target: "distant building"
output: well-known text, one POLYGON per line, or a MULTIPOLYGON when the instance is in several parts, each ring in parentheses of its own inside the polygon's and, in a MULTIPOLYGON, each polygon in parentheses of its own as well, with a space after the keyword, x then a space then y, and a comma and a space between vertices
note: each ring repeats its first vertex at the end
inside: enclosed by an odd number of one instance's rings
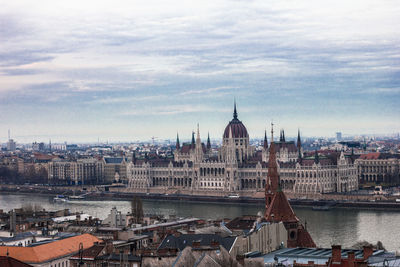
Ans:
POLYGON ((91 184, 98 184, 103 182, 104 175, 103 172, 104 167, 102 161, 95 158, 89 158, 87 159, 79 159, 76 161, 67 161, 60 159, 54 159, 48 163, 48 175, 49 183, 64 184, 76 185, 91 184))
POLYGON ((15 151, 16 149, 16 143, 13 139, 9 139, 7 143, 7 151, 15 151))
POLYGON ((336 132, 336 139, 337 141, 341 141, 342 139, 342 133, 340 132, 336 132))
POLYGON ((127 162, 125 157, 104 157, 103 159, 104 171, 104 183, 113 183, 117 173, 119 178, 120 182, 126 182, 127 178, 127 162))
POLYGON ((122 227, 120 228, 126 227, 129 225, 132 218, 133 217, 129 214, 123 214, 114 207, 111 209, 111 213, 107 216, 107 218, 102 221, 102 224, 111 227, 115 228, 116 227, 122 227))
MULTIPOLYGON (((261 151, 257 151, 249 142, 249 135, 245 126, 238 118, 238 114, 235 105, 232 119, 225 128, 222 138, 222 147, 215 153, 211 149, 209 137, 206 144, 201 142, 199 127, 196 136, 193 131, 191 143, 180 144, 178 136, 173 158, 159 157, 155 155, 146 155, 143 159, 134 157, 127 167, 127 177, 131 188, 144 190, 151 189, 175 189, 200 192, 205 191, 211 191, 217 194, 229 194, 243 191, 250 192, 262 191, 265 187, 268 170, 268 162, 270 150, 266 133, 261 151)), ((300 132, 298 132, 297 142, 291 141, 286 141, 285 133, 282 129, 279 141, 275 142, 276 150, 276 156, 280 170, 283 190, 293 192, 306 194, 336 192, 348 192, 358 189, 357 172, 352 161, 339 153, 332 153, 328 156, 315 153, 312 157, 304 154, 301 143, 300 132)))
POLYGON ((383 153, 375 152, 361 155, 355 162, 358 169, 360 183, 377 183, 400 184, 400 156, 395 154, 383 153))

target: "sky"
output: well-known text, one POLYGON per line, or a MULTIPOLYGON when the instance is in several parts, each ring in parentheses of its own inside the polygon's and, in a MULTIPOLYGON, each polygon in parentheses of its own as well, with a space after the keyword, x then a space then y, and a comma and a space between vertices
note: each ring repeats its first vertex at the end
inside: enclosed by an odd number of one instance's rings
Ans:
POLYGON ((188 139, 199 123, 202 138, 206 138, 208 131, 212 138, 222 138, 223 130, 232 117, 234 99, 236 99, 239 117, 247 127, 250 137, 262 137, 265 129, 269 131, 272 120, 279 129, 285 129, 286 136, 295 136, 298 128, 306 136, 333 136, 338 130, 344 134, 390 134, 400 132, 400 6, 397 1, 319 1, 212 0, 192 1, 116 1, 92 0, 46 1, 0 0, 0 143, 7 141, 8 128, 16 142, 44 141, 65 142, 126 141, 175 138, 177 131, 183 140, 188 139))

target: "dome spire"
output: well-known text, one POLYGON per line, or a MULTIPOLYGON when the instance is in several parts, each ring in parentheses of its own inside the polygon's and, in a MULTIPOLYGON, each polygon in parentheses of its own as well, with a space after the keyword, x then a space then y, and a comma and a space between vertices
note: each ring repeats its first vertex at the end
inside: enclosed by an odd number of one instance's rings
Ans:
POLYGON ((234 119, 238 119, 237 111, 236 106, 236 100, 234 100, 234 110, 233 117, 234 119))

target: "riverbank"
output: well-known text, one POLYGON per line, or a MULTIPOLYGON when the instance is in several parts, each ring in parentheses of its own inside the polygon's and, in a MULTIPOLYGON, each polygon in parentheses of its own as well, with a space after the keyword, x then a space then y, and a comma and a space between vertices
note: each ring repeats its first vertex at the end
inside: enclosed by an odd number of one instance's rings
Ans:
MULTIPOLYGON (((60 194, 68 196, 77 195, 85 195, 85 200, 127 200, 131 199, 135 196, 139 196, 143 199, 153 199, 167 201, 201 202, 206 203, 263 205, 265 201, 263 197, 240 196, 232 196, 192 195, 176 193, 171 194, 163 193, 165 194, 150 192, 128 192, 120 188, 116 188, 112 191, 100 191, 94 187, 54 187, 38 185, 0 185, 0 192, 10 194, 17 193, 43 195, 53 197, 60 194)), ((289 194, 289 201, 293 206, 314 208, 321 211, 334 208, 357 209, 400 211, 400 202, 376 200, 371 201, 359 200, 358 201, 341 199, 337 200, 332 200, 327 198, 323 199, 291 198, 289 194)), ((258 194, 258 196, 262 196, 264 194, 258 194)))

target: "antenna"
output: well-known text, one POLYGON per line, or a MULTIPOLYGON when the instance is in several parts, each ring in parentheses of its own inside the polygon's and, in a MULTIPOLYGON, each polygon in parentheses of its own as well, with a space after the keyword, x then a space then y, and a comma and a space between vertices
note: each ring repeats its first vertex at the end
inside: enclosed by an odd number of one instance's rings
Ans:
POLYGON ((10 129, 8 129, 8 140, 10 140, 10 129))

